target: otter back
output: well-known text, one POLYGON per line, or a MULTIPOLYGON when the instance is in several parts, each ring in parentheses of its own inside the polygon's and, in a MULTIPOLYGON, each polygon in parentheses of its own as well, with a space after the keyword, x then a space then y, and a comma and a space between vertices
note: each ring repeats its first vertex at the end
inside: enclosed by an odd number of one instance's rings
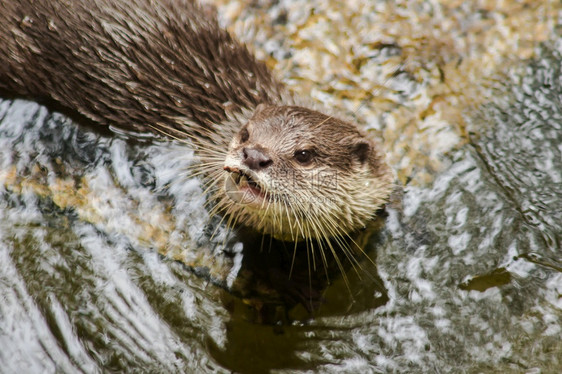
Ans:
POLYGON ((193 126, 186 128, 177 118, 209 128, 224 121, 229 113, 254 108, 258 103, 278 101, 284 88, 273 77, 264 64, 256 60, 245 47, 220 28, 214 16, 190 1, 180 0, 149 1, 145 0, 50 1, 0 0, 0 90, 20 96, 51 100, 86 117, 97 124, 114 126, 128 130, 144 132, 155 130, 148 124, 161 123, 170 128, 193 132, 193 126))

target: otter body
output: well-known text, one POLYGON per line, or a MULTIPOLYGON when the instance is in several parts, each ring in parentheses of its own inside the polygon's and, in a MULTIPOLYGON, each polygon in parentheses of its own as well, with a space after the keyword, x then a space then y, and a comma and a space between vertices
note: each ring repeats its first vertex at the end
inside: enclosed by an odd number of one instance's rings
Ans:
POLYGON ((220 28, 216 19, 208 16, 191 1, 181 0, 150 1, 146 0, 46 1, 0 0, 0 90, 32 98, 53 100, 99 124, 141 132, 156 131, 147 124, 160 124, 183 130, 187 127, 178 118, 210 128, 226 120, 228 111, 240 111, 244 108, 252 109, 260 103, 278 101, 284 89, 272 76, 263 63, 257 61, 244 46, 237 42, 224 30, 220 28))
POLYGON ((92 123, 132 132, 161 134, 190 142, 200 159, 200 170, 205 177, 216 203, 214 211, 230 217, 230 222, 243 224, 282 240, 325 239, 344 236, 362 227, 384 203, 391 191, 392 174, 372 140, 353 124, 305 107, 277 81, 263 63, 256 60, 248 50, 221 28, 212 13, 188 0, 98 0, 85 2, 76 0, 35 1, 27 0, 0 0, 0 91, 24 97, 53 102, 86 118, 92 123))

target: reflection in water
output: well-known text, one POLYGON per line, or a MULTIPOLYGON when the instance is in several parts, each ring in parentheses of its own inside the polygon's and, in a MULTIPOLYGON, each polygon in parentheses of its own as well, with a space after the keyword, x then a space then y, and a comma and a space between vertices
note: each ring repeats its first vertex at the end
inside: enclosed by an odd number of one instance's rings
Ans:
POLYGON ((0 362, 4 372, 61 372, 142 371, 152 372, 305 370, 314 369, 337 372, 530 371, 559 372, 562 366, 562 261, 560 253, 562 238, 562 119, 561 44, 542 48, 539 59, 503 88, 500 101, 486 105, 468 118, 469 143, 448 155, 449 168, 436 176, 431 187, 405 186, 402 203, 388 207, 383 230, 375 230, 365 249, 376 267, 363 257, 363 264, 372 277, 347 269, 349 292, 343 278, 330 270, 329 285, 321 270, 309 281, 305 260, 289 280, 292 249, 278 242, 266 243, 243 233, 228 234, 220 225, 209 225, 199 180, 190 177, 176 178, 191 160, 188 148, 174 144, 126 140, 85 129, 31 102, 0 101, 0 362), (316 304, 312 315, 306 310, 307 302, 316 304))

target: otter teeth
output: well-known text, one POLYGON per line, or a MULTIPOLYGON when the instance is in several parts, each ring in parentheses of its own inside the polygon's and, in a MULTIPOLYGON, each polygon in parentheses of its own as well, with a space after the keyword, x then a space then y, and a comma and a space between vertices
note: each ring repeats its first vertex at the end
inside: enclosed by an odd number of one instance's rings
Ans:
POLYGON ((246 187, 250 187, 256 189, 261 190, 260 186, 248 175, 244 173, 240 172, 237 178, 237 183, 241 188, 246 187))
POLYGON ((240 174, 238 181, 239 188, 240 187, 244 187, 248 186, 248 179, 246 175, 242 174, 240 174))

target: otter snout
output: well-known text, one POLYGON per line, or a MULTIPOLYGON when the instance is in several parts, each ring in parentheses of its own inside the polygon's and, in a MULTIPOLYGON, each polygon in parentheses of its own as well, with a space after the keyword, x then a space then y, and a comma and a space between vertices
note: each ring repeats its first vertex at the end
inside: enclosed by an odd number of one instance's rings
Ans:
POLYGON ((264 150, 257 148, 243 148, 242 153, 242 162, 252 170, 257 171, 265 169, 273 164, 273 160, 266 154, 264 150))

